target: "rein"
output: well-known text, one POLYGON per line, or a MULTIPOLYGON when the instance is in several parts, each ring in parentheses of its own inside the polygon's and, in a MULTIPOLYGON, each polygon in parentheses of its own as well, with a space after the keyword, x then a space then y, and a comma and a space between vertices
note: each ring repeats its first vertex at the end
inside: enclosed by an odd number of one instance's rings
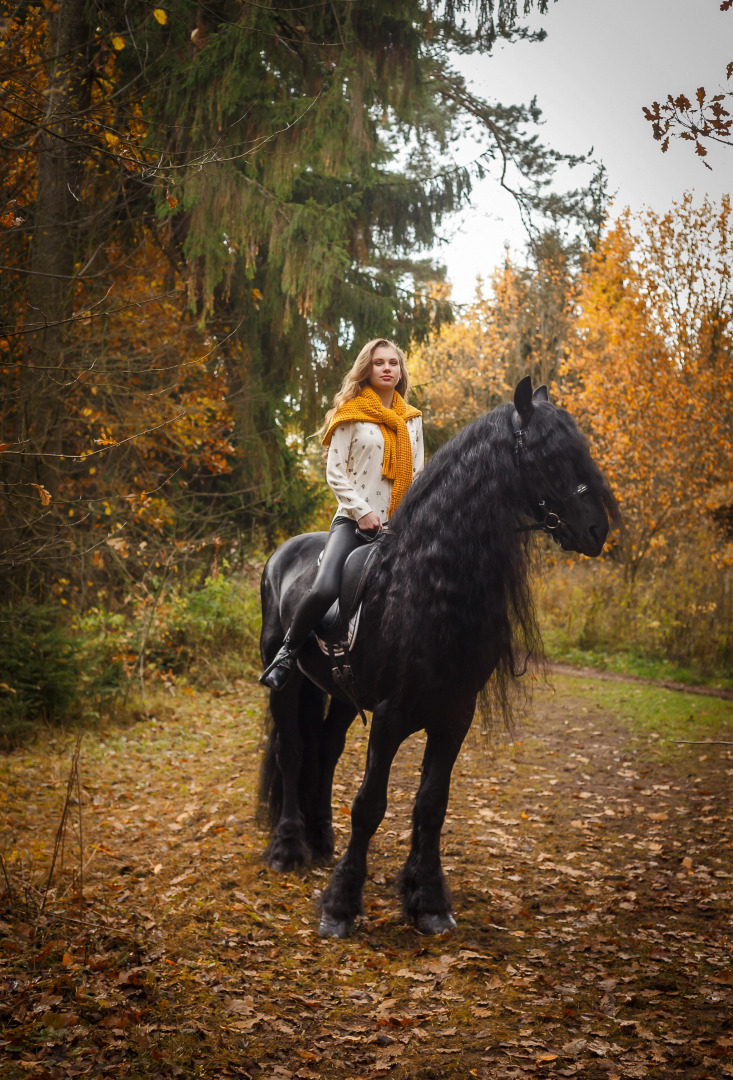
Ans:
MULTIPOLYGON (((557 512, 550 510, 547 505, 546 499, 540 498, 537 502, 540 517, 534 523, 519 527, 517 531, 521 532, 530 531, 544 531, 551 534, 563 525, 568 525, 557 512)), ((521 426, 519 415, 515 409, 512 415, 512 424, 515 440, 513 451, 519 472, 521 472, 521 457, 525 449, 524 442, 525 430, 521 426)), ((560 503, 565 503, 570 499, 584 495, 589 490, 587 484, 581 482, 565 499, 561 499, 560 503)))

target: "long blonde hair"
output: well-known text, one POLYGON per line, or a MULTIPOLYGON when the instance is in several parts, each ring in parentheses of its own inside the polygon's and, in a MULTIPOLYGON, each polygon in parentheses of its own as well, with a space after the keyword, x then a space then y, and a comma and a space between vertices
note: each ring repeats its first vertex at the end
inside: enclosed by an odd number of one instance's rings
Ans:
POLYGON ((358 396, 369 382, 374 352, 383 345, 394 350, 399 360, 400 368, 400 378, 395 389, 406 402, 410 389, 410 381, 404 353, 395 343, 385 338, 378 338, 370 341, 362 348, 351 368, 344 378, 340 389, 334 397, 331 409, 327 413, 323 424, 318 433, 322 437, 326 432, 333 416, 342 405, 358 396))

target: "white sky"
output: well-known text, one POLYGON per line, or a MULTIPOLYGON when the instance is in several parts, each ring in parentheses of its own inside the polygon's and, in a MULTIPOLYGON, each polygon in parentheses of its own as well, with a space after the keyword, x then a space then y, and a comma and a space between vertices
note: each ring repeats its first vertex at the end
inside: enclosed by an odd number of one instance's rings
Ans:
MULTIPOLYGON (((717 197, 733 188, 733 148, 721 147, 709 150, 710 172, 694 152, 694 144, 672 139, 669 151, 663 155, 641 107, 683 91, 690 97, 703 84, 710 93, 725 86, 725 68, 733 58, 733 11, 720 12, 720 0, 557 0, 544 17, 535 16, 531 23, 547 29, 547 39, 539 44, 517 43, 501 47, 494 56, 462 58, 459 65, 475 90, 486 98, 507 104, 528 103, 535 94, 545 119, 541 139, 560 151, 580 154, 591 150, 607 167, 610 192, 615 193, 614 212, 626 205, 639 210, 644 204, 663 212, 686 190, 717 197)), ((476 275, 487 277, 503 259, 505 242, 517 256, 524 250, 524 233, 513 200, 491 180, 475 185, 471 207, 446 232, 447 240, 432 253, 447 266, 455 300, 464 304, 474 296, 476 275)), ((474 146, 457 146, 456 159, 465 164, 477 155, 474 146)), ((587 182, 590 173, 579 168, 569 174, 568 187, 587 182)))

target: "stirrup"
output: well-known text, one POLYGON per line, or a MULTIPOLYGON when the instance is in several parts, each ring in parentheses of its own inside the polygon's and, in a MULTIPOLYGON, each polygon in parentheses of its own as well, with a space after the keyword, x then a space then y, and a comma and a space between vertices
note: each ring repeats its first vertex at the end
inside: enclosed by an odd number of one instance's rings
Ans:
POLYGON ((287 636, 270 664, 266 667, 259 679, 260 683, 273 690, 279 690, 284 687, 295 669, 296 663, 297 650, 292 649, 287 636))

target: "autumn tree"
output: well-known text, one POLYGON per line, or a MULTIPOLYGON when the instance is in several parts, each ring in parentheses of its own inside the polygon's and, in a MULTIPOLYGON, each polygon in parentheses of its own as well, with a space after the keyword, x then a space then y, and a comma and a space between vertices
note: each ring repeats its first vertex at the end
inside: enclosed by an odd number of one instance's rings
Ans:
POLYGON ((649 554, 673 548, 676 535, 705 520, 712 506, 729 503, 733 464, 731 425, 733 418, 733 389, 731 379, 733 297, 731 293, 731 206, 726 197, 718 207, 707 199, 698 207, 689 193, 665 215, 648 211, 635 217, 627 211, 609 231, 593 257, 579 297, 579 310, 564 376, 563 400, 592 437, 594 447, 619 496, 626 527, 618 552, 631 580, 649 554))
POLYGON ((344 366, 365 337, 388 333, 401 342, 422 338, 450 314, 448 306, 419 287, 435 271, 415 261, 415 254, 432 246, 443 218, 468 199, 472 177, 494 170, 498 183, 509 184, 527 211, 557 210, 562 200, 546 186, 561 156, 541 146, 534 135, 537 107, 490 105, 474 96, 452 66, 451 51, 490 50, 496 40, 528 35, 511 0, 393 4, 389 2, 280 5, 220 0, 203 8, 188 0, 160 5, 46 0, 3 9, 0 225, 4 230, 2 456, 0 460, 6 574, 28 588, 27 572, 58 575, 59 558, 98 548, 131 524, 130 507, 151 507, 140 519, 171 539, 189 522, 207 520, 202 501, 242 529, 256 520, 289 525, 307 507, 299 460, 285 435, 296 426, 309 431, 344 366), (453 138, 468 128, 478 137, 474 167, 456 169, 449 154, 453 138), (469 32, 462 19, 469 11, 476 24, 469 32))
POLYGON ((453 323, 442 327, 427 342, 414 344, 410 359, 426 406, 427 432, 436 443, 442 441, 472 419, 509 398, 519 380, 529 373, 536 384, 552 385, 565 358, 579 276, 578 248, 564 240, 557 231, 549 231, 534 239, 527 263, 523 266, 507 257, 503 265, 494 271, 486 288, 479 281, 474 301, 458 313, 453 323))
POLYGON ((538 143, 531 128, 539 116, 535 107, 490 105, 473 95, 452 64, 452 49, 489 51, 497 38, 509 39, 527 32, 517 25, 516 3, 429 5, 416 0, 397 6, 387 0, 365 4, 335 4, 289 8, 266 4, 211 8, 196 29, 196 62, 166 81, 170 92, 161 99, 164 156, 177 163, 174 208, 166 210, 172 232, 181 237, 193 302, 222 338, 234 331, 243 348, 227 360, 233 386, 252 404, 237 425, 249 434, 248 453, 242 463, 277 494, 283 445, 273 436, 283 428, 283 401, 291 401, 304 430, 311 430, 350 359, 365 339, 386 333, 402 343, 423 337, 448 317, 449 308, 420 287, 427 271, 415 256, 432 245, 444 216, 465 204, 474 177, 493 171, 529 211, 559 208, 563 200, 548 194, 547 183, 561 157, 538 143), (476 133, 477 155, 472 168, 455 168, 450 153, 452 140, 465 129, 476 133), (462 10, 474 12, 478 30, 468 33, 456 15, 462 10))
MULTIPOLYGON (((201 522, 194 493, 210 486, 211 478, 231 472, 235 457, 225 385, 208 346, 187 314, 187 296, 180 269, 157 222, 151 186, 145 182, 147 125, 143 116, 144 63, 124 73, 118 59, 126 43, 119 35, 106 35, 85 5, 65 0, 61 4, 29 5, 13 11, 3 24, 3 82, 0 151, 8 167, 2 172, 3 298, 0 519, 5 540, 0 568, 6 579, 28 589, 31 573, 53 585, 74 576, 85 588, 93 565, 107 576, 110 562, 145 544, 153 566, 162 536, 201 522)), ((166 12, 146 7, 134 27, 137 47, 165 48, 166 12)))

